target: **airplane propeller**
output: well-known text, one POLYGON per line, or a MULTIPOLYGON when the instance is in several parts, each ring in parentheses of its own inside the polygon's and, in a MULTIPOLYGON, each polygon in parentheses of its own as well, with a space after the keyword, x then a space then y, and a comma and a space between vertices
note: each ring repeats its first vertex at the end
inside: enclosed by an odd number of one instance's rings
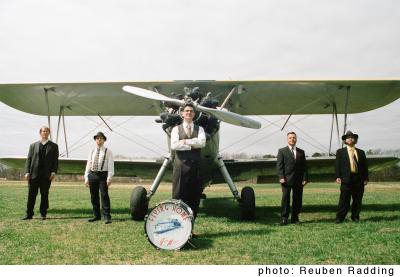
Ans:
MULTIPOLYGON (((261 128, 261 124, 257 121, 241 115, 225 110, 214 109, 202 106, 194 101, 192 103, 195 108, 196 109, 202 112, 210 114, 222 121, 228 123, 235 125, 244 127, 257 129, 261 128)), ((122 89, 127 92, 134 95, 154 100, 172 103, 179 105, 183 105, 185 102, 184 100, 174 99, 152 91, 140 88, 131 86, 124 86, 122 89)))

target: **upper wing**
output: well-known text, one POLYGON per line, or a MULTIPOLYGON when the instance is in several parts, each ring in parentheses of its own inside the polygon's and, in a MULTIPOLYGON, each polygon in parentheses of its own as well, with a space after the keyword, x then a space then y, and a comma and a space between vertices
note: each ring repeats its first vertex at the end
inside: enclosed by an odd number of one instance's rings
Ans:
POLYGON ((172 92, 179 94, 183 92, 184 87, 199 87, 202 93, 212 92, 213 97, 221 104, 231 90, 235 87, 235 91, 225 107, 232 112, 244 115, 313 114, 331 114, 334 104, 338 113, 345 113, 346 99, 348 99, 348 113, 357 113, 372 110, 391 103, 400 97, 400 80, 317 80, 313 81, 205 81, 125 82, 93 83, 59 83, 37 84, 0 84, 0 100, 8 105, 25 112, 41 115, 59 115, 61 106, 65 107, 64 112, 65 116, 102 115, 158 115, 163 110, 158 101, 132 95, 122 90, 123 85, 134 86, 159 92, 169 97, 172 92))

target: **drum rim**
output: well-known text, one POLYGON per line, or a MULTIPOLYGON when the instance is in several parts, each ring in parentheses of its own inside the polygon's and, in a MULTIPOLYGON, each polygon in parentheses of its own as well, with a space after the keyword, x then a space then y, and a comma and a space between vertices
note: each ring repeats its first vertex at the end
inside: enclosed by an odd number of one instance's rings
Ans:
POLYGON ((158 203, 150 210, 149 210, 144 219, 144 232, 148 241, 158 250, 173 251, 177 251, 179 250, 186 245, 189 239, 191 239, 192 235, 193 234, 190 234, 186 242, 179 247, 171 249, 160 248, 151 241, 147 233, 146 227, 147 219, 152 211, 157 207, 162 204, 169 203, 173 203, 184 204, 184 208, 187 209, 186 211, 191 213, 188 213, 191 220, 190 219, 191 225, 191 230, 193 230, 194 224, 193 222, 194 218, 192 209, 183 201, 179 199, 168 199, 170 200, 165 200, 158 203))

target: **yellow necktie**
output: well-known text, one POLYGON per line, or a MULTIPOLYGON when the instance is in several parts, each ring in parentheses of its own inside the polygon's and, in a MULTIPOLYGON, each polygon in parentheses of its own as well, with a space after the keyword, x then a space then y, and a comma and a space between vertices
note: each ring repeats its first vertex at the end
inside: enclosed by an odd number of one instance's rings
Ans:
POLYGON ((353 173, 357 173, 358 171, 357 164, 355 156, 354 149, 350 149, 351 159, 351 172, 353 173))

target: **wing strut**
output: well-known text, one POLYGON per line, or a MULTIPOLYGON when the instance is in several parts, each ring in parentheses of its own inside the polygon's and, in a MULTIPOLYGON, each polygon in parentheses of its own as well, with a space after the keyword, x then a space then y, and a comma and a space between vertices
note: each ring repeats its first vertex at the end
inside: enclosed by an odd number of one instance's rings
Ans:
POLYGON ((63 124, 64 134, 65 143, 67 158, 69 157, 68 146, 67 139, 66 130, 65 123, 64 110, 62 116, 63 120, 63 124))
POLYGON ((336 130, 338 138, 338 143, 340 148, 339 131, 338 120, 337 116, 337 112, 336 103, 332 103, 332 109, 333 107, 332 114, 332 120, 330 136, 329 152, 328 153, 329 156, 333 156, 335 154, 331 153, 332 140, 333 136, 334 123, 336 120, 336 130))
POLYGON ((62 104, 60 107, 60 110, 58 120, 57 129, 56 140, 56 144, 58 144, 59 131, 60 127, 59 129, 60 125, 61 117, 63 115, 64 107, 62 104))
MULTIPOLYGON (((343 134, 345 134, 347 126, 347 122, 348 108, 349 97, 351 86, 346 86, 347 93, 346 94, 345 110, 344 119, 344 127, 343 134)), ((343 143, 342 141, 342 145, 343 147, 343 143)))
POLYGON ((230 98, 237 87, 238 86, 234 86, 229 93, 223 102, 219 109, 223 109, 225 106, 227 102, 230 98))
POLYGON ((50 110, 48 96, 48 91, 51 90, 49 91, 54 91, 54 88, 52 87, 50 88, 43 88, 44 90, 46 103, 48 115, 47 118, 48 116, 48 126, 50 130, 50 140, 52 140, 52 135, 51 128, 50 124, 51 126, 50 114, 50 110))
POLYGON ((97 114, 104 123, 109 129, 112 133, 113 130, 111 128, 102 117, 100 114, 97 114))
MULTIPOLYGON (((62 119, 62 120, 64 136, 66 151, 66 155, 68 159, 69 155, 67 139, 65 123, 65 119, 64 114, 65 106, 61 105, 63 106, 60 106, 60 110, 59 115, 57 129, 56 142, 58 145, 58 140, 60 127, 61 117, 62 119)), ((69 106, 66 107, 69 108, 69 106)))
POLYGON ((288 122, 293 113, 291 113, 285 122, 282 128, 281 129, 282 132, 288 122))

